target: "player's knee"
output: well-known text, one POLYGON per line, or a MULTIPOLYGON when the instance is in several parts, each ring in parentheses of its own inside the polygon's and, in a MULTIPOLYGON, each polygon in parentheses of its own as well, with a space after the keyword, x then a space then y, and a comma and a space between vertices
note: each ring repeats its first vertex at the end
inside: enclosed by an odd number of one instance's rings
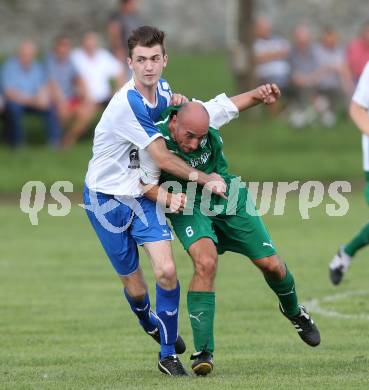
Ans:
POLYGON ((195 271, 203 280, 206 279, 212 279, 215 277, 217 266, 217 261, 216 257, 210 256, 203 256, 194 261, 195 263, 195 271))
POLYGON ((176 270, 174 262, 169 262, 164 265, 156 270, 156 277, 159 284, 164 287, 169 287, 176 284, 177 281, 176 270))
POLYGON ((265 258, 265 260, 262 264, 262 265, 261 269, 264 274, 271 277, 278 278, 282 277, 285 272, 285 267, 283 262, 276 256, 272 256, 265 258))

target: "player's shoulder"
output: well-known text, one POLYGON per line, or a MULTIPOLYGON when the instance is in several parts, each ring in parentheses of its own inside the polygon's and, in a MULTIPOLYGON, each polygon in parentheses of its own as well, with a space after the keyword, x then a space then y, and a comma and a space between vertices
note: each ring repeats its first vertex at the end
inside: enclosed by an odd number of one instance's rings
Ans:
POLYGON ((134 87, 133 79, 132 79, 127 82, 115 93, 108 106, 108 109, 128 114, 130 112, 137 110, 140 105, 142 106, 143 104, 141 95, 138 92, 134 87))
POLYGON ((170 103, 170 101, 172 93, 169 83, 164 79, 162 77, 158 82, 157 89, 158 95, 165 99, 164 102, 165 100, 167 107, 170 103))
POLYGON ((171 89, 169 84, 167 80, 163 78, 161 78, 160 80, 159 78, 158 84, 158 88, 164 91, 172 92, 171 91, 171 89))
POLYGON ((143 114, 147 112, 144 99, 135 87, 133 79, 130 79, 117 93, 117 101, 120 105, 122 110, 124 109, 132 112, 136 115, 139 114, 143 114))
POLYGON ((134 80, 132 77, 131 79, 126 82, 121 88, 118 92, 120 96, 128 101, 128 99, 132 100, 143 101, 143 99, 141 95, 135 87, 134 80))

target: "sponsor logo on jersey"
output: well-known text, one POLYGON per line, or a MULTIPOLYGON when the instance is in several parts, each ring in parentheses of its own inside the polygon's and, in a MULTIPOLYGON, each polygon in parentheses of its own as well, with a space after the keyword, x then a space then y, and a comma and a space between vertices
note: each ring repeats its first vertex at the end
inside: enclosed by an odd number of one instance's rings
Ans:
POLYGON ((132 169, 136 169, 140 168, 139 153, 137 148, 133 149, 132 149, 129 154, 130 164, 129 162, 128 168, 132 169))
POLYGON ((204 164, 206 164, 209 159, 210 155, 211 157, 211 152, 206 152, 197 157, 191 158, 189 162, 192 167, 195 168, 199 165, 204 164))
POLYGON ((207 143, 207 137, 205 137, 200 143, 200 147, 203 148, 204 148, 207 143))

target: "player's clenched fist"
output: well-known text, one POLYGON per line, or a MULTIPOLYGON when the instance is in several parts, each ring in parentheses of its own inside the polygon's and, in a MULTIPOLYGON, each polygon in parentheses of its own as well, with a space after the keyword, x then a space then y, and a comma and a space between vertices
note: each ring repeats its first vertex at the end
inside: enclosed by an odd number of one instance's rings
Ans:
POLYGON ((183 211, 186 205, 187 199, 186 195, 183 193, 172 193, 171 195, 169 208, 172 213, 178 213, 183 211))
POLYGON ((223 178, 218 174, 214 172, 208 175, 209 180, 205 185, 205 187, 215 194, 220 196, 226 199, 227 198, 225 194, 227 189, 227 186, 223 178))
POLYGON ((269 105, 274 103, 279 99, 281 95, 281 91, 277 85, 273 83, 274 84, 266 84, 262 85, 257 88, 256 87, 257 98, 262 102, 265 104, 269 105))
POLYGON ((184 104, 189 102, 188 98, 185 96, 177 93, 173 93, 171 97, 170 104, 171 105, 179 105, 184 104))

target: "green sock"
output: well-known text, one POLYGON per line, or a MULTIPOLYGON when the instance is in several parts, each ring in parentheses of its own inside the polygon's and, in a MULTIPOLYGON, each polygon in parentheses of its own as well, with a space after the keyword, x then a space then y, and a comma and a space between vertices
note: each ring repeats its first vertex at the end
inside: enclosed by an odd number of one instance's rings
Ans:
POLYGON ((213 331, 215 308, 215 292, 199 292, 189 291, 187 295, 187 306, 194 338, 194 345, 197 352, 204 350, 214 353, 214 336, 213 331))
POLYGON ((353 257, 359 249, 369 244, 369 224, 368 222, 361 230, 345 247, 344 250, 349 256, 353 257))
POLYGON ((284 312, 289 316, 293 316, 297 315, 300 311, 298 304, 297 295, 295 289, 295 285, 293 276, 286 266, 286 274, 283 279, 278 281, 265 278, 267 282, 270 287, 277 295, 284 312))

